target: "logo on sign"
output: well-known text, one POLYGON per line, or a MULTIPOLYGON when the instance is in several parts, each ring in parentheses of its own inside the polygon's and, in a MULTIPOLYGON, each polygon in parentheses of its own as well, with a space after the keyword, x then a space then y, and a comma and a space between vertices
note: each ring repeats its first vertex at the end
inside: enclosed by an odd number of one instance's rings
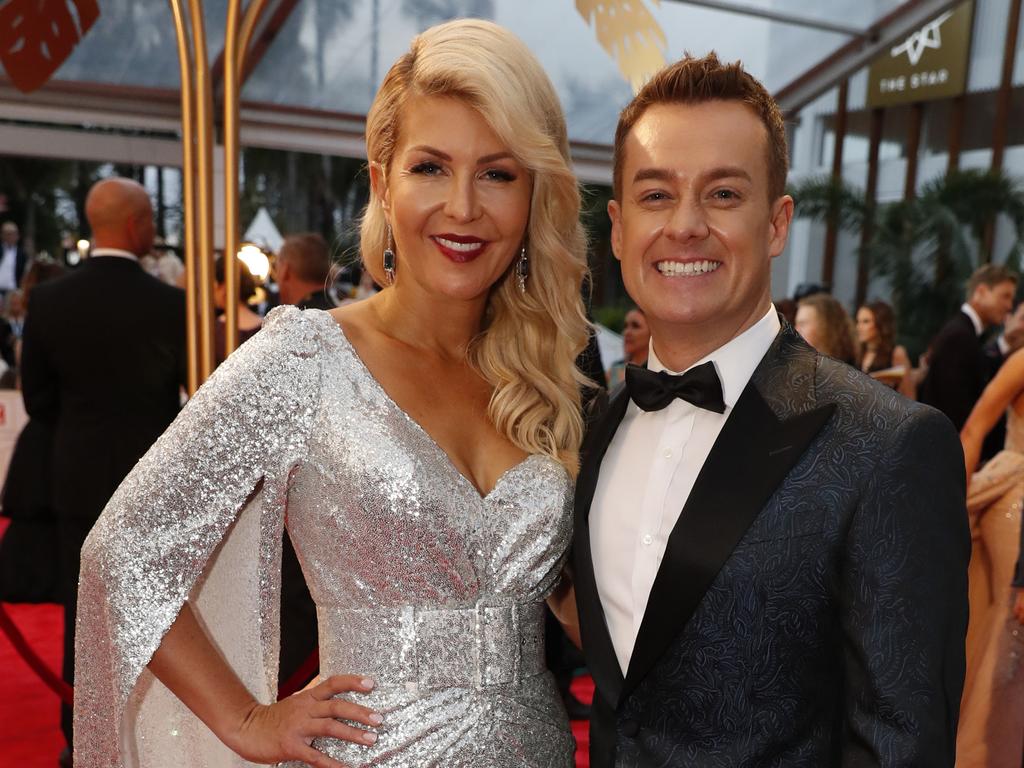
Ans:
POLYGON ((896 58, 906 52, 909 61, 912 66, 916 66, 920 61, 924 53, 928 49, 940 50, 942 46, 941 27, 953 15, 953 11, 948 11, 909 36, 903 43, 891 49, 891 57, 896 58))

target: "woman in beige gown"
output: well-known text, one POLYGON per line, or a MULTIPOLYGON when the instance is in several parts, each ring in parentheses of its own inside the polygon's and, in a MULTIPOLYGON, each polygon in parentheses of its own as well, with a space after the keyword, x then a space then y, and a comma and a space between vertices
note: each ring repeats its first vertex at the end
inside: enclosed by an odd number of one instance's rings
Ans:
POLYGON ((1024 350, 1017 351, 1008 359, 982 395, 961 432, 969 483, 967 500, 975 546, 970 567, 971 616, 967 644, 967 671, 962 702, 956 762, 958 768, 1020 768, 1024 747, 1024 624, 1024 590, 1012 587, 1021 538, 1021 510, 1024 503, 1024 350), (1004 411, 1007 416, 1006 448, 975 473, 984 438, 1004 411))

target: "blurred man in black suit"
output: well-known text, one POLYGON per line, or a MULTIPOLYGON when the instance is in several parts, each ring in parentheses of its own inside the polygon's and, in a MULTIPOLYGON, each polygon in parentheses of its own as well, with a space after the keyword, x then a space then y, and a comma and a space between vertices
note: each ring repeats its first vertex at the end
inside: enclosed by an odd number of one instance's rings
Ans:
POLYGON ((326 291, 326 284, 330 273, 331 263, 328 245, 321 235, 309 232, 291 235, 285 239, 276 260, 275 270, 281 304, 291 304, 303 309, 313 308, 327 311, 337 306, 326 291))
MULTIPOLYGON (((1012 309, 1018 277, 1003 265, 983 265, 973 273, 967 285, 967 300, 956 315, 946 324, 933 341, 929 358, 929 370, 919 389, 919 400, 938 409, 948 416, 959 432, 982 392, 1010 350, 1009 344, 1002 336, 986 348, 981 339, 986 331, 1005 322, 1012 309)), ((1002 448, 1006 425, 994 430, 986 441, 983 458, 989 457, 1002 448)))
POLYGON ((16 290, 20 285, 28 260, 28 255, 22 248, 20 244, 20 230, 14 222, 7 221, 0 228, 0 295, 16 290))
MULTIPOLYGON (((153 213, 147 192, 136 182, 114 177, 97 183, 89 192, 85 209, 93 234, 93 252, 78 271, 33 289, 23 338, 22 373, 24 399, 30 418, 50 421, 55 429, 53 461, 54 505, 58 521, 58 568, 65 607, 64 678, 73 684, 74 630, 80 549, 95 520, 123 478, 177 415, 186 368, 185 293, 150 276, 139 266, 138 257, 150 251, 154 235, 153 213)), ((64 707, 61 727, 71 745, 71 711, 64 707)))

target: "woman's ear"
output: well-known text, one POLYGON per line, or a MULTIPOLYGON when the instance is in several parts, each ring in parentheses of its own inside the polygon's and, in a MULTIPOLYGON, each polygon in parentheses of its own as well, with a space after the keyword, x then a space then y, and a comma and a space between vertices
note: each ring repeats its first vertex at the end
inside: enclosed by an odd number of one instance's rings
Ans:
POLYGON ((376 161, 370 161, 369 166, 371 188, 374 194, 380 201, 385 211, 389 210, 389 194, 387 184, 387 174, 382 164, 376 161))

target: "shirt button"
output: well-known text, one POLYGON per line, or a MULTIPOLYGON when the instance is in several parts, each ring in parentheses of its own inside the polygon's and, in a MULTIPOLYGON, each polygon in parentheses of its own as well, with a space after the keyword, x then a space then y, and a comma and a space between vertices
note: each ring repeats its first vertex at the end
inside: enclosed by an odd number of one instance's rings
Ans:
POLYGON ((650 546, 653 542, 653 537, 649 534, 642 536, 642 543, 646 546, 650 546))
POLYGON ((673 453, 671 449, 664 449, 663 454, 664 458, 669 459, 672 457, 673 453))

